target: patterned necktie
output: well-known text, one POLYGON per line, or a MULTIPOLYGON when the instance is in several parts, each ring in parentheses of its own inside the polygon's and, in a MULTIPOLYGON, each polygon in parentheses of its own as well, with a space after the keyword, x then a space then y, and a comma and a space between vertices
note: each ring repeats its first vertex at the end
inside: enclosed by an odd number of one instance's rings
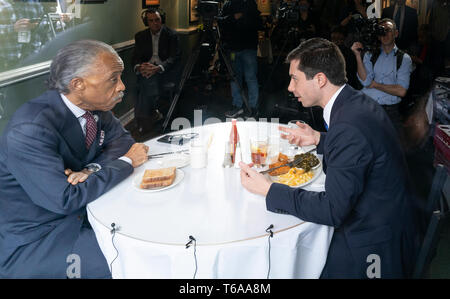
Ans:
POLYGON ((327 132, 328 130, 328 126, 325 120, 324 122, 324 126, 326 130, 327 132))
POLYGON ((96 137, 97 129, 97 127, 96 122, 91 112, 87 111, 83 116, 86 120, 86 133, 85 140, 86 148, 89 149, 96 137))

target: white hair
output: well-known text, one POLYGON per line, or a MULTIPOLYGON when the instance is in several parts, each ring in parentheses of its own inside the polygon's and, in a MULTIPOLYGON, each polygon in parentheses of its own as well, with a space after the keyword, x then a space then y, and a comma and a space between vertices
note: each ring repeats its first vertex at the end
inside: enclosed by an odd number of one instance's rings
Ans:
POLYGON ((72 43, 64 47, 58 51, 50 66, 50 74, 47 83, 49 88, 57 90, 61 93, 66 94, 70 92, 69 85, 72 79, 79 77, 82 77, 90 73, 95 65, 95 61, 99 54, 105 52, 113 54, 119 58, 119 57, 115 50, 109 45, 100 41, 90 40, 81 40, 72 43))

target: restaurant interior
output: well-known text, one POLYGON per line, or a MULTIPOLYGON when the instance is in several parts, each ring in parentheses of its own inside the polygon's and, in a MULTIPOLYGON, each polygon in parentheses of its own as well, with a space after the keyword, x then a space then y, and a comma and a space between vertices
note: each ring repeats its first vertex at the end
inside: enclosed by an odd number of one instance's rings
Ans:
MULTIPOLYGON (((205 26, 202 15, 195 8, 203 1, 189 0, 121 0, 85 1, 48 0, 36 1, 42 5, 42 15, 36 17, 45 20, 46 37, 35 49, 13 60, 1 50, 0 79, 0 135, 16 110, 24 103, 44 92, 51 62, 57 50, 70 42, 81 39, 97 39, 112 45, 124 62, 123 81, 126 87, 125 97, 112 111, 137 142, 143 142, 179 130, 172 122, 179 118, 187 119, 191 127, 203 124, 207 119, 214 118, 223 122, 231 120, 224 114, 232 108, 231 74, 216 50, 207 57, 203 50, 195 60, 191 55, 199 44, 205 26), (138 95, 138 84, 132 61, 133 57, 136 33, 146 28, 141 19, 142 12, 151 7, 157 8, 166 15, 165 25, 177 32, 182 52, 179 64, 179 78, 167 86, 159 106, 163 117, 150 122, 144 131, 139 128, 134 110, 138 95), (62 25, 61 16, 64 12, 71 16, 71 22, 62 25), (191 62, 195 62, 190 72, 185 68, 191 62), (202 69, 201 65, 207 59, 208 69, 202 69)), ((434 76, 431 92, 409 98, 403 107, 403 124, 406 135, 404 150, 410 174, 417 196, 426 202, 432 190, 437 164, 450 165, 446 157, 450 152, 447 144, 448 153, 437 146, 436 131, 439 125, 449 125, 448 110, 450 102, 450 66, 448 54, 442 70, 434 76), (429 100, 435 113, 432 119, 428 119, 425 110, 429 100)), ((258 57, 258 73, 259 99, 256 113, 250 117, 267 120, 276 119, 279 123, 286 124, 291 120, 302 120, 318 131, 325 131, 322 107, 305 108, 287 90, 290 78, 288 73, 289 65, 285 63, 286 54, 294 47, 288 44, 275 44, 275 37, 279 5, 285 1, 256 0, 265 22, 265 27, 259 32, 258 57)), ((450 278, 450 222, 446 221, 440 231, 437 244, 425 278, 450 278)), ((434 3, 442 0, 408 0, 405 4, 417 9, 419 26, 429 22, 434 3)), ((322 25, 335 22, 326 7, 333 1, 309 1, 314 16, 322 25)), ((377 9, 377 18, 380 10, 392 4, 389 0, 368 2, 377 9)), ((450 183, 440 187, 444 196, 450 196, 450 183)), ((288 39, 287 32, 280 30, 278 40, 288 39)), ((330 31, 324 30, 316 30, 317 35, 329 36, 330 31)), ((6 45, 6 41, 0 36, 1 45, 6 45)), ((294 3, 299 1, 291 0, 285 2, 294 3)), ((223 4, 219 1, 218 8, 223 4)), ((244 114, 241 119, 246 120, 244 114)))

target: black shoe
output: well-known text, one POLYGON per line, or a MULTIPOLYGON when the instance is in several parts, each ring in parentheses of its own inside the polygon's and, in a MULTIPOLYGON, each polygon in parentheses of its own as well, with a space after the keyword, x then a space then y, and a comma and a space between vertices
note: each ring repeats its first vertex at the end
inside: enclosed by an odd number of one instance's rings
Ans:
POLYGON ((244 112, 245 111, 241 108, 234 108, 234 109, 225 113, 225 116, 229 118, 235 118, 243 114, 244 112))
POLYGON ((247 119, 251 118, 257 120, 258 120, 259 116, 259 113, 256 108, 253 108, 251 114, 249 111, 245 111, 245 114, 243 115, 245 119, 247 119))

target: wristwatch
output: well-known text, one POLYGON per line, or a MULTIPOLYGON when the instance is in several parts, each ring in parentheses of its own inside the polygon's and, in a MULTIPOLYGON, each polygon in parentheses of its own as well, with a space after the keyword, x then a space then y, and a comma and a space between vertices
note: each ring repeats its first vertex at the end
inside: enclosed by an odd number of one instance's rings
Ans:
POLYGON ((88 170, 92 172, 96 172, 102 169, 101 165, 96 163, 91 163, 89 164, 84 167, 88 170))

